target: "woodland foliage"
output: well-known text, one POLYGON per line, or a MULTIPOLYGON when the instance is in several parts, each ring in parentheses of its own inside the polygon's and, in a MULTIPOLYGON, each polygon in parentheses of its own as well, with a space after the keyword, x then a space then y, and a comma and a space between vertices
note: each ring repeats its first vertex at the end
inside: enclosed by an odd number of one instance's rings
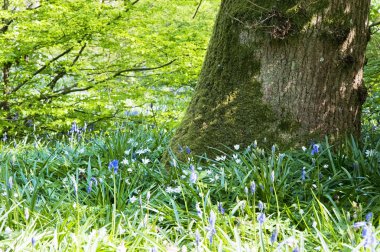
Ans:
MULTIPOLYGON (((9 135, 23 135, 31 131, 55 133, 66 131, 75 121, 77 125, 100 129, 100 125, 111 125, 111 122, 144 112, 160 100, 160 108, 167 117, 177 116, 166 108, 172 105, 170 100, 162 101, 161 97, 172 97, 180 94, 194 86, 212 26, 213 15, 203 11, 193 20, 192 15, 197 6, 195 1, 177 1, 174 5, 169 1, 99 1, 71 0, 69 1, 4 1, 4 6, 0 13, 1 24, 0 33, 0 65, 3 73, 0 82, 0 128, 9 135)), ((202 7, 215 14, 216 1, 211 1, 202 7)))

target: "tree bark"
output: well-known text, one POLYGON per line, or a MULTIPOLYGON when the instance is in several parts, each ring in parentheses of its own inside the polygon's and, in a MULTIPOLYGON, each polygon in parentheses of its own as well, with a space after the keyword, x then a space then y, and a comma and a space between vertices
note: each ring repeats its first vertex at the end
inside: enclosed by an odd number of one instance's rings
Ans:
POLYGON ((328 135, 335 141, 348 134, 359 136, 361 128, 361 109, 366 97, 366 90, 363 83, 363 74, 364 54, 369 34, 368 24, 369 0, 283 0, 223 0, 219 12, 196 90, 181 124, 172 140, 172 149, 176 151, 178 146, 188 146, 195 154, 212 153, 209 147, 221 149, 238 144, 246 146, 256 141, 270 145, 275 143, 284 147, 304 145, 328 135))

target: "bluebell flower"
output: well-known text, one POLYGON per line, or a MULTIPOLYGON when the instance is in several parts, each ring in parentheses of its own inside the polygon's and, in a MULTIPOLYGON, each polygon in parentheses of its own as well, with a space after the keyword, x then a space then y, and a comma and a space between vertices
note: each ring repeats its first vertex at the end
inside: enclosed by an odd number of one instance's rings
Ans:
POLYGON ((213 237, 216 233, 215 225, 216 221, 216 216, 215 214, 211 209, 209 219, 209 224, 207 228, 206 226, 206 230, 208 230, 209 234, 209 241, 211 245, 213 241, 213 237))
POLYGON ((223 207, 221 202, 218 202, 218 210, 223 216, 225 213, 225 209, 223 207))
POLYGON ((178 150, 181 154, 183 151, 183 149, 181 145, 178 145, 178 150))
POLYGON ((32 236, 31 242, 33 247, 34 247, 36 243, 36 239, 33 237, 32 236))
POLYGON ((203 214, 201 209, 199 205, 199 202, 196 203, 196 208, 197 214, 199 218, 202 218, 202 214, 203 214))
POLYGON ((282 247, 286 245, 297 248, 297 243, 298 243, 296 239, 292 236, 293 237, 290 237, 281 242, 277 247, 276 251, 280 251, 282 248, 282 247))
POLYGON ((275 153, 276 149, 276 146, 274 145, 273 144, 271 149, 272 153, 275 153))
POLYGON ((363 240, 361 243, 361 245, 362 247, 371 249, 371 251, 375 251, 376 246, 377 248, 378 243, 375 232, 373 232, 371 224, 365 223, 367 222, 361 221, 363 222, 358 222, 354 224, 354 228, 363 228, 362 230, 362 234, 363 240))
POLYGON ((192 184, 196 183, 198 176, 196 172, 194 171, 192 171, 190 175, 190 183, 192 184))
POLYGON ((87 191, 88 194, 91 193, 92 189, 92 183, 93 183, 91 179, 89 183, 89 184, 86 191, 87 191))
POLYGON ((196 229, 195 234, 195 239, 196 247, 199 247, 201 239, 200 234, 198 229, 196 229))
POLYGON ((299 249, 297 245, 292 251, 293 252, 299 252, 299 249))
POLYGON ((118 169, 119 161, 115 159, 116 160, 111 161, 109 164, 108 169, 110 170, 114 170, 112 171, 116 174, 118 171, 118 169))
POLYGON ((79 133, 80 131, 75 121, 72 123, 72 125, 70 131, 70 133, 79 133))
POLYGON ((319 151, 319 145, 317 144, 313 144, 312 147, 311 155, 314 155, 318 153, 319 151))
POLYGON ((263 223, 264 223, 266 218, 264 212, 263 214, 262 212, 258 215, 257 220, 261 226, 263 223))
POLYGON ((8 179, 7 185, 9 189, 12 189, 13 187, 13 178, 11 175, 8 179))
POLYGON ((250 191, 253 195, 254 193, 255 195, 256 187, 255 181, 252 181, 250 185, 250 191))
POLYGON ((371 222, 373 215, 373 213, 372 212, 368 212, 370 213, 366 214, 365 218, 367 222, 371 222))
POLYGON ((359 222, 354 223, 353 227, 355 228, 359 228, 363 227, 367 225, 367 223, 363 221, 359 222))
POLYGON ((259 201, 258 206, 260 212, 262 212, 264 208, 264 205, 262 201, 259 201))
POLYGON ((274 242, 278 241, 277 240, 278 233, 277 229, 275 229, 272 234, 270 240, 270 242, 273 246, 274 242))
POLYGON ((191 152, 191 150, 187 145, 185 149, 187 154, 190 154, 191 152))
POLYGON ((306 177, 306 172, 305 167, 302 168, 301 179, 303 181, 305 181, 306 177))

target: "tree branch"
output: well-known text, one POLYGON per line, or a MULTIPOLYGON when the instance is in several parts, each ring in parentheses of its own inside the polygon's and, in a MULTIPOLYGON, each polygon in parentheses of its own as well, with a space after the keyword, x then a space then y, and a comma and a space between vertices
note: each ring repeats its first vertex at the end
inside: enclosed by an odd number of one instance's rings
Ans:
POLYGON ((370 29, 376 26, 380 25, 380 21, 376 21, 378 22, 373 23, 370 25, 369 26, 370 29))
POLYGON ((192 19, 194 19, 196 16, 198 12, 203 1, 204 0, 200 0, 200 1, 198 5, 194 14, 193 15, 192 19))
POLYGON ((146 71, 159 69, 167 66, 171 64, 177 60, 175 59, 169 62, 159 66, 154 67, 136 68, 132 68, 121 70, 115 71, 111 71, 101 72, 104 73, 116 73, 111 76, 107 78, 104 80, 97 82, 97 84, 100 83, 107 81, 116 77, 120 76, 124 73, 129 72, 141 72, 146 71))
MULTIPOLYGON (((61 78, 67 74, 67 71, 65 70, 63 70, 59 72, 58 73, 50 82, 47 86, 48 88, 49 86, 52 90, 54 88, 56 84, 61 78)), ((84 44, 80 49, 78 53, 74 59, 70 66, 74 66, 82 54, 87 45, 87 43, 84 43, 84 44)))
POLYGON ((70 52, 73 48, 74 47, 71 47, 60 54, 54 58, 50 60, 50 61, 33 73, 31 77, 28 79, 22 82, 13 89, 10 93, 14 93, 18 91, 19 89, 25 85, 30 81, 37 75, 47 68, 49 65, 57 60, 70 52))

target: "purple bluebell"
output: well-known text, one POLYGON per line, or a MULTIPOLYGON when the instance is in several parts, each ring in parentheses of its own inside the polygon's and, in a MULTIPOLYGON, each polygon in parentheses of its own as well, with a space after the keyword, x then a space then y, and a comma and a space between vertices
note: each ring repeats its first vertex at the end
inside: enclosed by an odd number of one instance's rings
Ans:
POLYGON ((379 242, 377 241, 376 234, 373 230, 371 225, 367 225, 363 226, 362 234, 363 240, 362 246, 366 249, 370 249, 371 251, 375 251, 376 247, 378 246, 379 242))
POLYGON ((373 215, 373 214, 374 213, 370 212, 366 214, 365 218, 367 222, 371 222, 373 215))
POLYGON ((273 246, 274 242, 278 241, 277 240, 278 232, 276 228, 271 235, 270 242, 273 246))
POLYGON ((256 189, 256 185, 255 181, 252 181, 250 185, 250 192, 253 194, 255 194, 256 189))
POLYGON ((258 215, 257 220, 261 226, 262 224, 263 226, 263 222, 264 223, 266 218, 264 213, 263 214, 262 212, 258 215))
POLYGON ((185 149, 187 154, 190 154, 191 152, 191 150, 187 145, 185 149))
POLYGON ((196 229, 195 234, 195 239, 196 247, 199 247, 201 239, 200 234, 198 229, 196 229))
POLYGON ((116 160, 111 161, 109 164, 108 169, 110 170, 114 170, 112 171, 116 174, 118 171, 119 161, 115 159, 116 160))
POLYGON ((31 239, 32 246, 34 247, 36 243, 36 240, 33 236, 31 239))
POLYGON ((196 172, 194 171, 192 171, 190 175, 190 183, 192 184, 196 183, 198 176, 196 172))
POLYGON ((260 212, 262 212, 264 208, 264 205, 262 201, 259 201, 258 206, 260 212))
POLYGON ((299 249, 297 245, 292 251, 293 252, 299 252, 299 249))
POLYGON ((276 149, 276 146, 274 145, 273 144, 271 149, 272 153, 275 153, 276 149))
POLYGON ((91 179, 89 183, 89 184, 86 191, 87 191, 88 194, 91 193, 92 189, 92 185, 93 181, 91 179))
POLYGON ((305 181, 306 177, 306 172, 305 167, 302 168, 301 179, 303 181, 305 181))
POLYGON ((181 145, 178 145, 178 150, 181 154, 183 151, 183 149, 181 145))
POLYGON ((213 237, 216 233, 215 225, 216 221, 216 216, 215 214, 211 209, 209 219, 209 224, 206 228, 207 231, 208 229, 209 235, 209 241, 211 245, 213 241, 213 237))
POLYGON ((353 224, 354 229, 355 228, 359 228, 363 227, 367 225, 367 223, 363 221, 359 222, 357 222, 353 224))
POLYGON ((224 210, 223 206, 221 202, 218 202, 218 210, 223 216, 225 213, 225 208, 224 210))
POLYGON ((9 189, 12 189, 13 187, 13 178, 11 175, 8 179, 7 185, 9 189))
POLYGON ((79 129, 76 122, 74 121, 72 124, 70 131, 70 133, 79 133, 80 130, 79 129))
POLYGON ((199 202, 196 203, 196 208, 197 214, 199 218, 202 218, 202 214, 203 214, 201 209, 199 205, 199 202))
POLYGON ((313 144, 312 147, 311 155, 315 155, 315 154, 319 153, 319 145, 317 144, 313 144))

